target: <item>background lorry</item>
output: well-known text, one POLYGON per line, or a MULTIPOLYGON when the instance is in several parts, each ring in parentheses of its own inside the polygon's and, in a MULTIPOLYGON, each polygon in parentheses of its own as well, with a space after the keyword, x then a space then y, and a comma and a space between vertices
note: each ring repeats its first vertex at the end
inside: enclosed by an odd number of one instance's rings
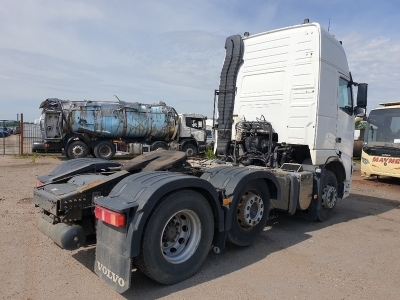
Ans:
POLYGON ((172 284, 186 279, 194 274, 203 263, 210 248, 219 254, 225 247, 227 241, 240 246, 250 245, 264 229, 271 209, 310 220, 326 221, 330 218, 339 198, 346 198, 351 190, 354 117, 365 115, 367 100, 367 84, 355 83, 349 71, 346 56, 341 43, 318 24, 306 22, 302 24, 253 35, 247 34, 228 37, 225 44, 226 52, 219 85, 217 109, 218 116, 215 152, 218 158, 214 160, 187 160, 184 153, 159 150, 139 156, 126 164, 117 166, 103 160, 87 160, 73 166, 68 162, 62 164, 49 175, 40 177, 39 187, 34 190, 34 203, 41 208, 42 216, 38 225, 40 229, 62 247, 78 248, 83 242, 89 224, 97 231, 95 271, 100 278, 119 292, 125 292, 131 285, 130 278, 133 266, 154 280, 166 284, 172 284), (352 86, 358 86, 357 102, 353 97, 352 86))
POLYGON ((64 149, 66 156, 70 158, 85 158, 89 153, 98 158, 110 160, 115 154, 116 149, 128 152, 133 155, 137 155, 158 149, 182 150, 189 156, 194 156, 205 151, 206 134, 205 127, 206 117, 196 114, 184 114, 178 115, 174 108, 167 106, 162 101, 158 104, 147 104, 118 101, 112 102, 90 101, 76 101, 62 100, 55 98, 48 98, 39 105, 42 110, 40 122, 45 149, 55 151, 64 149))
POLYGON ((367 122, 361 156, 361 175, 365 177, 378 176, 383 176, 400 177, 400 102, 388 102, 386 103, 380 103, 381 107, 371 110, 366 120, 367 122))
POLYGON ((209 119, 207 120, 206 121, 206 148, 209 149, 214 149, 215 141, 215 131, 213 127, 213 123, 214 121, 213 119, 209 119))

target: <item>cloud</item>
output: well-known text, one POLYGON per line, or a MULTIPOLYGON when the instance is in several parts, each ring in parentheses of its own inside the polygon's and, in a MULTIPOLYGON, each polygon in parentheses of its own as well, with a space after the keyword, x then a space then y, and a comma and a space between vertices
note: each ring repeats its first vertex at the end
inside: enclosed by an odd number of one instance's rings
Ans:
MULTIPOLYGON (((343 42, 355 80, 368 82, 370 106, 384 98, 388 100, 396 99, 400 89, 397 85, 400 67, 396 58, 400 50, 399 34, 387 27, 394 20, 386 6, 375 6, 372 14, 370 4, 359 7, 361 2, 347 6, 347 1, 339 0, 331 1, 327 4, 316 0, 300 1, 286 0, 276 1, 254 0, 247 1, 231 0, 211 1, 207 0, 133 1, 123 0, 112 2, 103 0, 69 1, 22 0, 18 1, 3 0, 0 12, 0 34, 2 41, 0 48, 0 106, 0 118, 10 118, 20 112, 21 107, 28 110, 26 119, 35 119, 40 112, 37 107, 47 97, 55 97, 77 100, 87 99, 102 100, 112 100, 115 93, 126 101, 137 101, 147 103, 163 101, 181 111, 189 112, 195 107, 197 112, 201 112, 210 116, 213 108, 213 91, 217 88, 225 51, 224 47, 225 37, 247 31, 252 34, 277 28, 301 23, 307 16, 312 21, 327 22, 332 18, 332 27, 343 42), (366 20, 376 12, 386 16, 379 23, 366 20), (26 103, 17 107, 15 103, 26 103)), ((392 4, 389 9, 396 11, 392 4)))
MULTIPOLYGON (((90 5, 83 2, 73 1, 2 1, 2 10, 0 10, 0 31, 2 38, 2 45, 12 49, 23 50, 56 56, 56 52, 61 57, 78 60, 80 55, 76 55, 79 49, 84 48, 85 43, 80 43, 79 33, 82 27, 92 23, 96 20, 100 20, 105 16, 96 6, 90 5)), ((89 57, 87 54, 84 59, 89 57)))
POLYGON ((377 107, 380 102, 399 101, 399 86, 398 86, 400 70, 400 61, 397 59, 400 52, 400 37, 392 36, 364 36, 353 33, 343 38, 345 48, 349 62, 349 67, 352 72, 354 80, 360 82, 367 82, 369 86, 368 98, 369 102, 368 106, 369 110, 377 107))

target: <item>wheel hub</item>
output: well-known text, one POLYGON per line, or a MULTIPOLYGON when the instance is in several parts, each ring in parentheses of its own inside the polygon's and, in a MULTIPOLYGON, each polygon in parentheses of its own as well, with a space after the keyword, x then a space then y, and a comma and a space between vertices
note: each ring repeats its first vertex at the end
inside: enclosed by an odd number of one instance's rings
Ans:
POLYGON ((322 199, 322 204, 325 208, 329 208, 330 209, 334 207, 336 203, 337 199, 337 193, 335 187, 327 185, 323 190, 322 199))
POLYGON ((199 218, 193 211, 185 210, 177 213, 169 220, 164 229, 161 239, 161 251, 168 262, 178 264, 183 262, 190 258, 196 250, 201 238, 201 226, 199 218))
POLYGON ((239 223, 242 228, 249 228, 256 226, 261 220, 263 216, 264 210, 264 205, 262 199, 257 195, 250 192, 243 195, 238 206, 237 218, 239 223))
POLYGON ((110 147, 104 146, 100 148, 99 151, 103 157, 108 156, 111 152, 109 148, 110 147))
POLYGON ((74 155, 75 156, 81 156, 83 152, 83 149, 81 147, 77 146, 73 147, 72 151, 74 155))
POLYGON ((188 156, 193 156, 194 153, 193 149, 189 148, 186 150, 187 157, 188 156))
POLYGON ((179 234, 179 228, 174 224, 170 224, 172 225, 168 225, 167 229, 166 227, 165 237, 165 241, 173 242, 178 234, 179 234))

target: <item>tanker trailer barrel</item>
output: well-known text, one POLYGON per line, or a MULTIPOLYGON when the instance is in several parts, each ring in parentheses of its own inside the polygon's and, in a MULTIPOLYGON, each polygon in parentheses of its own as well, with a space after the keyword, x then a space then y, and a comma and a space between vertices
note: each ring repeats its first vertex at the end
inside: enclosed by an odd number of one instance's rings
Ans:
POLYGON ((95 135, 99 135, 105 138, 113 139, 118 138, 142 140, 148 139, 151 140, 170 140, 175 130, 176 123, 174 109, 164 105, 152 105, 136 103, 103 103, 91 102, 84 105, 76 103, 74 108, 70 109, 69 116, 69 120, 70 128, 75 132, 84 131, 88 133, 91 132, 95 135))

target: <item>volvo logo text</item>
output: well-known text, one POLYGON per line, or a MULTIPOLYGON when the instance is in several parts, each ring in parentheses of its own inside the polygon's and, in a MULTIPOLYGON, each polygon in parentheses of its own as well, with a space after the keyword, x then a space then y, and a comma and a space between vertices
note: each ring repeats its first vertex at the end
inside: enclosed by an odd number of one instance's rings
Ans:
POLYGON ((116 274, 102 264, 100 262, 96 261, 98 270, 100 271, 110 279, 114 282, 117 282, 119 286, 123 287, 125 284, 125 282, 123 278, 121 278, 116 274))

